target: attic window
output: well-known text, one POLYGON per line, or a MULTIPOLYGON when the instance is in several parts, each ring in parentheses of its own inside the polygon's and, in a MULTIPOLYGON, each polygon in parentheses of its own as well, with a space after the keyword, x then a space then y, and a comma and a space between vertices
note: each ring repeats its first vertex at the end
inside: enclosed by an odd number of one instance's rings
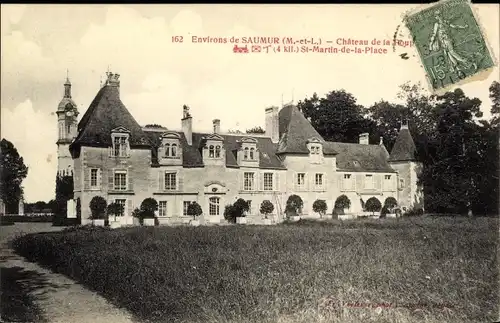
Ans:
POLYGON ((356 167, 360 167, 360 163, 357 161, 353 161, 354 166, 356 167))
POLYGON ((219 145, 210 145, 209 148, 209 158, 221 158, 221 146, 219 145))
POLYGON ((113 145, 112 156, 115 157, 124 157, 128 156, 128 135, 120 134, 118 135, 119 134, 113 136, 113 145))
POLYGON ((243 159, 246 160, 255 160, 256 158, 256 149, 252 147, 253 148, 247 147, 244 148, 244 152, 243 159))
POLYGON ((177 157, 177 144, 173 143, 172 144, 168 143, 166 144, 165 145, 165 157, 177 157))

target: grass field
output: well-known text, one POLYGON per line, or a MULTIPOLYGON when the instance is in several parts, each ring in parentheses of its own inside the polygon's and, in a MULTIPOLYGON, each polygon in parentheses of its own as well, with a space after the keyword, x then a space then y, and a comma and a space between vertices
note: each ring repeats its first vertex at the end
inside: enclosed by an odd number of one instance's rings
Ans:
POLYGON ((113 302, 128 309, 141 320, 155 322, 478 322, 492 322, 498 318, 499 291, 497 255, 499 224, 496 218, 422 218, 340 221, 301 221, 297 223, 272 226, 148 227, 111 230, 100 228, 84 228, 50 233, 26 235, 14 241, 15 250, 30 259, 37 261, 69 276, 100 292, 113 302))

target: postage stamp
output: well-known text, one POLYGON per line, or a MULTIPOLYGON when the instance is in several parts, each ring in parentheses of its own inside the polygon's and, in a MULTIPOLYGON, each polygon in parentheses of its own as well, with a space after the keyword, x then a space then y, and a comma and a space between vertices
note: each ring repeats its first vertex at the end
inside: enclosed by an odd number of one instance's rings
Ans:
POLYGON ((405 23, 416 46, 432 92, 439 92, 447 90, 455 86, 479 79, 483 73, 489 74, 496 63, 481 27, 468 0, 445 0, 433 4, 410 14, 405 17, 405 23))

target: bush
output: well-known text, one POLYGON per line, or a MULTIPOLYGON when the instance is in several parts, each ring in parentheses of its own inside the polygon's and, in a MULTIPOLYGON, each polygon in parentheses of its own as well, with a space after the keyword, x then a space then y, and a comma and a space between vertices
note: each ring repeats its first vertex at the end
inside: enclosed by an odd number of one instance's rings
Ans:
POLYGON ((269 214, 271 214, 274 210, 274 205, 268 200, 264 200, 261 204, 260 209, 260 213, 265 215, 265 219, 267 219, 269 214))
POLYGON ((155 218, 155 213, 158 209, 158 202, 153 198, 145 198, 141 204, 140 208, 141 212, 140 213, 140 217, 145 218, 155 218))
POLYGON ((326 214, 327 206, 326 202, 325 200, 317 199, 313 204, 313 211, 319 213, 321 218, 322 217, 326 214))
POLYGON ((397 206, 397 200, 393 197, 387 197, 384 202, 384 206, 391 210, 397 206))
POLYGON ((201 215, 203 212, 201 207, 197 202, 193 201, 188 205, 187 212, 188 215, 193 216, 193 219, 196 220, 196 217, 201 215))
POLYGON ((249 205, 244 199, 240 198, 233 204, 231 205, 226 205, 224 213, 224 217, 228 222, 232 223, 236 223, 236 218, 239 217, 243 217, 245 216, 245 212, 249 211, 249 205))
POLYGON ((375 197, 372 197, 368 199, 365 205, 365 207, 368 212, 372 212, 372 214, 373 214, 380 211, 382 206, 380 201, 375 197))
POLYGON ((224 219, 230 223, 236 223, 236 214, 235 207, 232 205, 226 205, 225 208, 224 213, 224 219))
POLYGON ((424 212, 422 208, 411 208, 402 215, 405 216, 410 217, 415 216, 421 216, 425 213, 424 212))
POLYGON ((386 218, 386 216, 389 212, 390 214, 390 212, 387 206, 384 206, 384 208, 383 206, 380 214, 380 218, 386 218))
POLYGON ((303 206, 303 201, 301 197, 297 195, 293 194, 287 199, 285 210, 287 216, 291 216, 298 215, 301 213, 303 206))
POLYGON ((91 212, 91 218, 94 219, 104 219, 105 217, 105 213, 107 205, 106 201, 103 197, 99 196, 94 196, 91 201, 89 205, 91 212))
POLYGON ((123 216, 124 212, 124 206, 118 203, 114 202, 110 204, 109 204, 107 208, 108 219, 110 215, 113 215, 114 217, 115 222, 116 220, 116 216, 123 216))
POLYGON ((350 199, 345 195, 340 195, 336 200, 334 206, 335 209, 340 209, 344 210, 345 209, 349 209, 351 205, 350 199))

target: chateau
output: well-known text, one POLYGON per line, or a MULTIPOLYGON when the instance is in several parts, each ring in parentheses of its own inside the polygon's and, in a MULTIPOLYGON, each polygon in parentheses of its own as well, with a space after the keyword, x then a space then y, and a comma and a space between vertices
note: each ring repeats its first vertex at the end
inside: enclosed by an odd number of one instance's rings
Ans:
POLYGON ((402 126, 396 142, 390 154, 381 142, 375 145, 368 144, 368 133, 361 133, 357 144, 325 141, 295 106, 265 108, 265 135, 220 133, 220 119, 213 120, 213 132, 200 134, 192 129, 193 116, 185 105, 179 130, 141 127, 120 100, 120 83, 118 74, 108 73, 108 77, 78 124, 76 105, 71 98, 71 83, 66 80, 64 95, 57 111, 59 129, 58 152, 58 174, 73 176, 75 201, 79 198, 82 218, 90 217, 89 203, 94 196, 102 196, 110 203, 115 201, 124 205, 126 217, 146 198, 152 197, 159 202, 158 217, 160 224, 183 222, 187 219, 187 206, 192 201, 197 201, 203 209, 203 219, 208 222, 220 222, 223 218, 224 207, 240 197, 250 202, 250 217, 260 217, 259 210, 262 200, 269 200, 274 204, 276 215, 283 216, 287 198, 294 193, 304 200, 303 216, 317 216, 311 208, 316 198, 325 200, 330 214, 336 199, 343 194, 351 200, 351 208, 346 212, 355 214, 363 211, 363 202, 374 196, 383 204, 387 197, 395 197, 401 207, 408 208, 420 205, 423 192, 416 182, 420 165, 415 158, 415 145, 407 126, 402 126))

